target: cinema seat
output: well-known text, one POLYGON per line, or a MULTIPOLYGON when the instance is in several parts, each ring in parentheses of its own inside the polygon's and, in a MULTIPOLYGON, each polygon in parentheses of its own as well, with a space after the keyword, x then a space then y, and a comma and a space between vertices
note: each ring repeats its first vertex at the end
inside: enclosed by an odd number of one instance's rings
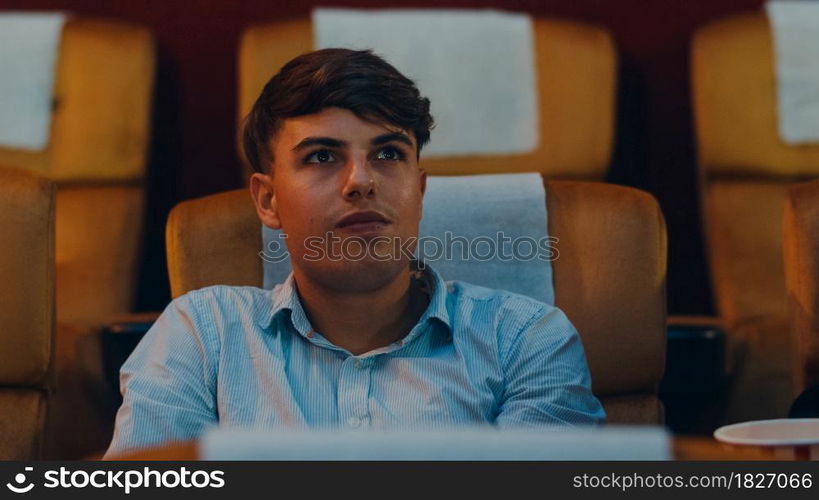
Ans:
MULTIPOLYGON (((538 116, 540 131, 539 144, 532 153, 509 155, 472 155, 424 158, 424 167, 431 175, 447 175, 522 172, 540 172, 552 179, 564 179, 602 181, 608 169, 613 145, 617 56, 611 35, 601 27, 580 23, 553 19, 533 18, 533 30, 539 111, 538 116)), ((238 76, 238 123, 242 123, 265 84, 290 59, 314 49, 312 25, 309 17, 252 25, 242 33, 239 51, 238 76)), ((244 162, 245 176, 249 175, 250 166, 244 162)))
MULTIPOLYGON (((139 254, 143 222, 146 165, 155 61, 154 44, 151 34, 145 28, 121 22, 73 17, 65 24, 60 45, 54 95, 54 108, 49 143, 43 151, 33 152, 0 147, 0 164, 36 172, 57 183, 56 240, 56 295, 58 318, 56 345, 57 387, 49 425, 51 438, 47 455, 53 458, 73 458, 106 446, 112 432, 115 407, 111 409, 89 393, 81 373, 98 370, 94 366, 81 368, 76 343, 84 342, 112 317, 132 311, 137 282, 139 254)), ((99 358, 86 356, 91 365, 100 364, 99 358)))
POLYGON ((53 183, 40 176, 17 169, 0 167, 0 232, 4 237, 0 258, 0 319, 2 325, 0 332, 0 460, 32 460, 42 458, 45 420, 48 406, 54 337, 54 235, 55 189, 53 183))
POLYGON ((785 417, 796 392, 792 382, 791 340, 782 252, 782 225, 784 204, 789 185, 819 175, 819 145, 789 146, 780 139, 777 128, 777 110, 774 65, 770 27, 762 11, 725 18, 708 24, 695 34, 691 48, 692 90, 702 202, 711 275, 718 313, 727 330, 730 348, 735 360, 735 383, 725 421, 785 417))
POLYGON ((784 248, 786 280, 790 315, 793 329, 794 383, 797 391, 802 391, 819 385, 819 180, 795 185, 790 188, 784 212, 784 248))
MULTIPOLYGON (((665 355, 665 313, 666 235, 664 221, 658 205, 652 197, 635 189, 598 183, 548 180, 545 184, 549 217, 549 235, 559 238, 559 258, 552 263, 556 305, 563 309, 579 331, 587 353, 595 394, 601 398, 611 423, 656 424, 662 421, 662 408, 657 396, 657 388, 664 369, 665 355)), ((168 265, 173 297, 177 297, 191 290, 217 284, 261 286, 263 278, 262 260, 259 256, 262 246, 260 226, 251 198, 246 190, 236 190, 181 203, 171 213, 166 230, 168 265)))

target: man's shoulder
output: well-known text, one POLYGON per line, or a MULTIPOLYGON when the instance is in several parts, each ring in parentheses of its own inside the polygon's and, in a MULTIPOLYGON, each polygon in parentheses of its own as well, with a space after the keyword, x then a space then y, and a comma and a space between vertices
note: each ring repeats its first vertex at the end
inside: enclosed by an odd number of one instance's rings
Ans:
POLYGON ((229 300, 237 298, 250 297, 255 298, 261 295, 270 294, 270 291, 259 287, 251 286, 217 285, 213 285, 189 291, 177 298, 177 300, 185 297, 194 298, 201 300, 229 300))
POLYGON ((496 307, 502 310, 508 310, 526 312, 534 312, 544 310, 554 309, 555 307, 528 296, 505 290, 486 287, 456 280, 446 282, 448 295, 458 302, 483 303, 490 307, 496 307))
POLYGON ((577 331, 562 311, 557 307, 517 293, 499 289, 493 289, 457 281, 447 282, 449 307, 453 328, 453 337, 470 344, 477 342, 484 345, 493 345, 501 360, 509 359, 509 355, 516 347, 525 346, 533 352, 552 352, 558 350, 561 345, 574 342, 578 339, 577 331))
POLYGON ((265 304, 269 307, 270 303, 271 291, 257 287, 247 286, 213 285, 190 291, 176 298, 171 302, 171 306, 178 310, 200 318, 210 318, 217 315, 223 318, 246 314, 258 314, 265 304))
POLYGON ((489 288, 460 281, 448 281, 447 286, 448 298, 452 307, 460 313, 469 312, 492 316, 498 326, 507 329, 511 327, 524 328, 526 324, 554 314, 563 315, 557 307, 537 300, 531 297, 506 290, 489 288))

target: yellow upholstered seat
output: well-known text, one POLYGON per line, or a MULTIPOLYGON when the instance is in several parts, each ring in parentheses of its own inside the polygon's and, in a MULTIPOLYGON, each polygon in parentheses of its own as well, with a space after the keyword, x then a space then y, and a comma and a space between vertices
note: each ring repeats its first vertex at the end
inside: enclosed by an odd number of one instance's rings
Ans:
POLYGON ((796 391, 791 382, 791 352, 782 250, 782 226, 783 208, 788 185, 819 174, 819 145, 789 146, 778 135, 774 63, 770 27, 763 12, 735 16, 711 23, 697 32, 692 43, 692 88, 700 175, 711 272, 718 311, 725 323, 731 343, 741 355, 736 370, 736 385, 727 420, 784 417, 796 391))
POLYGON ((59 458, 70 458, 106 446, 113 424, 112 416, 99 416, 89 395, 77 395, 82 385, 76 365, 75 342, 114 315, 130 312, 134 301, 143 218, 144 184, 148 147, 155 60, 153 38, 145 28, 121 22, 73 18, 64 25, 59 51, 54 93, 54 108, 48 146, 42 151, 34 152, 0 147, 0 164, 36 172, 57 182, 56 241, 56 263, 58 327, 57 340, 57 384, 51 436, 58 439, 49 455, 59 458))
MULTIPOLYGON (((551 181, 545 183, 549 217, 549 235, 559 238, 559 258, 552 263, 556 305, 563 309, 580 332, 587 354, 595 392, 603 402, 611 423, 657 423, 661 421, 661 406, 657 397, 657 389, 665 364, 665 312, 666 234, 663 217, 653 197, 635 189, 598 183, 551 181)), ((194 289, 217 284, 261 286, 263 277, 262 262, 259 253, 262 247, 260 223, 247 190, 237 190, 182 203, 171 212, 166 231, 169 271, 173 297, 194 289)))
POLYGON ((0 460, 29 460, 41 458, 52 361, 54 326, 54 231, 55 192, 53 183, 39 176, 16 169, 0 168, 0 234, 4 234, 4 243, 0 252, 0 320, 2 327, 0 334, 0 460))
MULTIPOLYGON (((613 140, 616 79, 616 52, 610 34, 600 27, 573 22, 534 18, 533 23, 540 129, 539 146, 531 153, 511 155, 478 155, 425 158, 423 167, 432 175, 447 175, 516 172, 541 172, 552 178, 583 180, 602 180, 609 165, 613 140)), ((243 32, 239 53, 239 84, 238 121, 242 121, 261 92, 264 85, 286 62, 300 54, 313 50, 313 33, 309 18, 253 25, 243 32)))
POLYGON ((819 384, 819 180, 793 186, 789 191, 788 200, 785 208, 784 229, 784 247, 786 279, 794 339, 794 382, 799 391, 819 384))

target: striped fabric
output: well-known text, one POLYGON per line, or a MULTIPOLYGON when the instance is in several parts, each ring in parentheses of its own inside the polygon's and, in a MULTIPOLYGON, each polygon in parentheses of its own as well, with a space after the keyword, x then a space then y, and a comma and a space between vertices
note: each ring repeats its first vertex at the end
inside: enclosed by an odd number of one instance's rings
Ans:
POLYGON ((117 415, 115 434, 107 455, 173 440, 194 439, 211 425, 292 428, 382 429, 387 428, 442 428, 457 425, 495 425, 502 428, 601 423, 606 415, 590 389, 590 376, 579 336, 565 315, 558 309, 520 295, 458 282, 446 282, 428 266, 424 274, 431 294, 428 308, 408 335, 396 343, 356 356, 334 345, 313 330, 300 303, 292 275, 271 291, 253 287, 214 286, 192 292, 172 301, 121 369, 121 389, 125 400, 117 415))

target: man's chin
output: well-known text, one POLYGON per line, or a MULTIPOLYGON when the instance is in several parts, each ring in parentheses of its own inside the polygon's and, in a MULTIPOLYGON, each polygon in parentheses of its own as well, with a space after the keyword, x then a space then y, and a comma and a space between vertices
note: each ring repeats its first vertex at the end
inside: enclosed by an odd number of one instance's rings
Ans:
POLYGON ((316 261, 301 261, 299 265, 308 278, 324 287, 338 292, 359 293, 373 292, 385 287, 394 281, 401 272, 409 268, 409 262, 402 260, 379 260, 367 258, 360 260, 344 260, 332 261, 328 260, 316 261))

